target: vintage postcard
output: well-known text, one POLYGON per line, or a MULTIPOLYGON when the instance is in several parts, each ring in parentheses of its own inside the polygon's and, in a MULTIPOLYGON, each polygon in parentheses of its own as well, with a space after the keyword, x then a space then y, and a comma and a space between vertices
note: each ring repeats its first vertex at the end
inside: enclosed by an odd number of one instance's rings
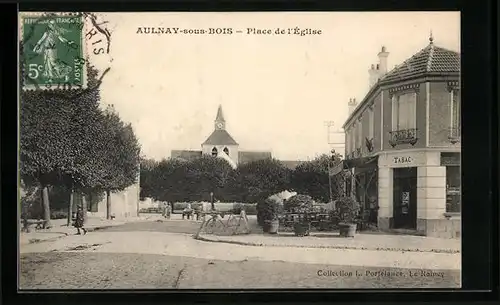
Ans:
POLYGON ((132 13, 64 12, 19 12, 19 109, 20 113, 19 190, 19 289, 215 289, 326 288, 330 289, 461 288, 461 168, 460 13, 454 12, 142 12, 132 13))

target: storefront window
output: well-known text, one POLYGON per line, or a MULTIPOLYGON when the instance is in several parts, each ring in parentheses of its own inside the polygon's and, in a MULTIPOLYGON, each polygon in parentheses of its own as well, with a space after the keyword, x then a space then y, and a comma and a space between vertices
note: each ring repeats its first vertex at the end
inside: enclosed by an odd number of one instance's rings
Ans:
POLYGON ((447 166, 446 169, 446 212, 454 213, 461 211, 461 175, 460 166, 447 166))

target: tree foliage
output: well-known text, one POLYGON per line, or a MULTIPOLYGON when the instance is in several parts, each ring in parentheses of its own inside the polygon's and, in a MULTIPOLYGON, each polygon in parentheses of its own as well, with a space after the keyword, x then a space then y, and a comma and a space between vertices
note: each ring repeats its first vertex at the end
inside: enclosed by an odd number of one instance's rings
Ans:
POLYGON ((159 162, 153 159, 148 159, 144 157, 141 157, 140 162, 140 198, 143 199, 147 197, 153 197, 152 194, 154 190, 153 182, 155 182, 154 171, 159 164, 159 162))
POLYGON ((237 168, 236 181, 236 186, 234 187, 234 191, 241 195, 242 202, 257 202, 265 199, 271 195, 289 188, 290 184, 290 177, 291 171, 279 161, 275 159, 264 159, 244 164, 237 168))
MULTIPOLYGON (((341 156, 337 154, 330 156, 326 154, 323 154, 311 161, 305 162, 299 165, 294 171, 292 175, 291 182, 294 190, 301 194, 305 194, 311 196, 313 199, 324 202, 328 202, 330 198, 329 193, 329 165, 332 166, 341 160, 341 156)), ((338 190, 337 184, 332 182, 332 188, 333 196, 336 197, 336 193, 338 190)))
POLYGON ((130 124, 124 124, 112 106, 106 109, 102 122, 104 134, 103 146, 99 160, 101 161, 103 173, 100 177, 99 187, 107 191, 121 191, 136 182, 138 175, 138 170, 140 147, 139 143, 130 124))

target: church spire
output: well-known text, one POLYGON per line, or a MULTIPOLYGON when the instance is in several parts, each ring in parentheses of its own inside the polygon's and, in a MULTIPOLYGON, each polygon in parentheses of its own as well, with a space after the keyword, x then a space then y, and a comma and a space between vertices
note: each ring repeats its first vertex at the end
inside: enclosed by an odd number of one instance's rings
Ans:
POLYGON ((215 121, 224 122, 225 122, 222 110, 222 106, 220 105, 219 105, 216 118, 215 121))
POLYGON ((219 105, 215 121, 215 129, 217 130, 221 130, 225 129, 225 120, 223 114, 222 107, 223 106, 219 105))

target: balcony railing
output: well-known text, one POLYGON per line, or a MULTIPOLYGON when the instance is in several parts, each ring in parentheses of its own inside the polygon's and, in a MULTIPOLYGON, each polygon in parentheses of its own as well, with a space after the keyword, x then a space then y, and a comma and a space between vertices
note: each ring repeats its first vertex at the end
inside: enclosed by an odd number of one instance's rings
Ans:
POLYGON ((404 144, 411 144, 412 146, 416 144, 418 140, 417 135, 417 130, 418 129, 415 128, 411 129, 400 130, 389 132, 390 136, 389 140, 389 144, 393 147, 397 145, 404 144))
POLYGON ((453 144, 455 144, 461 141, 461 128, 459 127, 450 127, 449 130, 448 137, 449 141, 453 144))

